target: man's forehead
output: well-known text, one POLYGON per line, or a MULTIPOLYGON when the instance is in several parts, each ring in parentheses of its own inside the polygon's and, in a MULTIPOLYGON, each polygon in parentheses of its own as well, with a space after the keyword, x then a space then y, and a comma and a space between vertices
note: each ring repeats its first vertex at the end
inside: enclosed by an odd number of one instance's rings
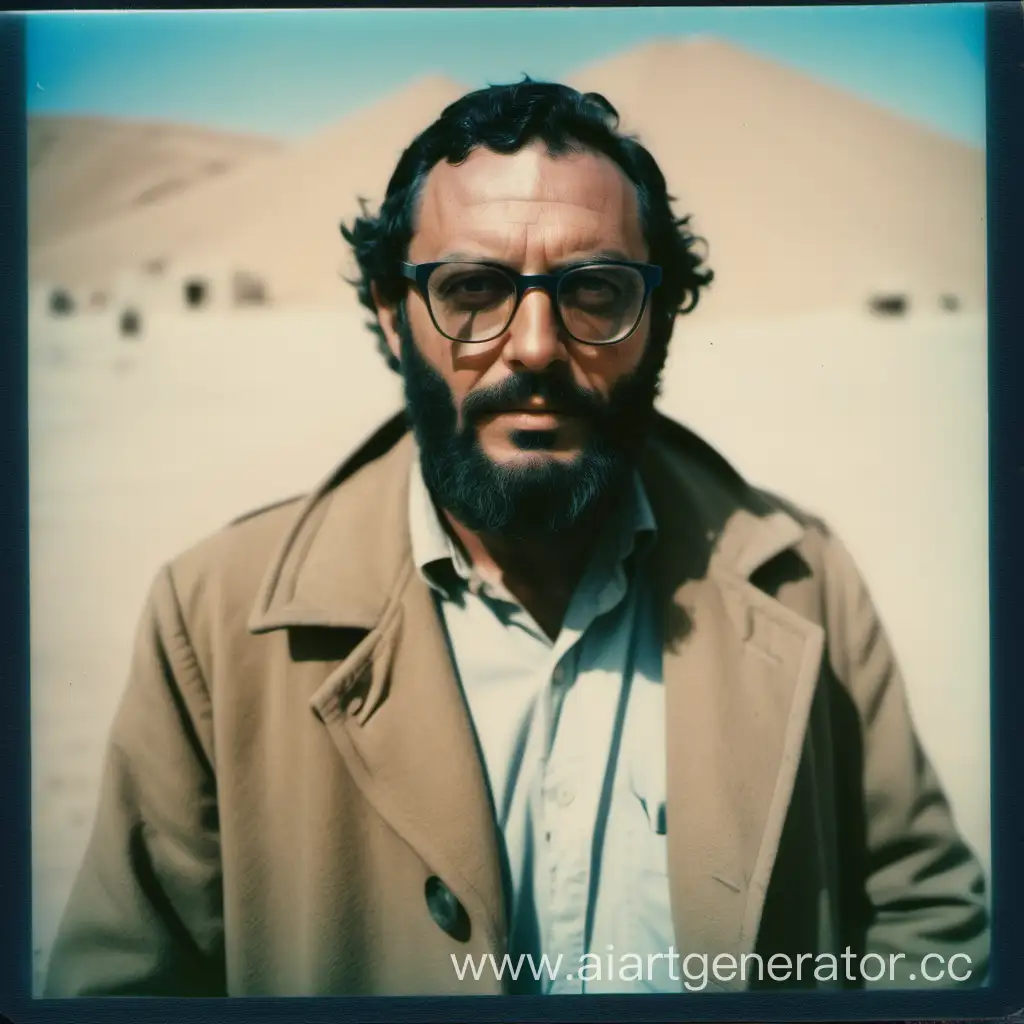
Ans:
POLYGON ((462 163, 455 165, 442 161, 430 171, 422 193, 423 210, 436 205, 440 210, 498 205, 509 215, 527 216, 526 204, 555 203, 584 210, 608 212, 609 205, 635 211, 636 199, 633 184, 609 158, 587 151, 550 155, 543 146, 533 145, 513 154, 498 154, 483 148, 475 149, 462 163))
POLYGON ((600 221, 606 231, 618 228, 630 236, 639 230, 639 210, 634 186, 616 164, 606 157, 587 151, 550 155, 543 146, 534 145, 509 156, 477 148, 461 164, 453 165, 443 161, 431 170, 422 192, 418 219, 421 232, 445 232, 456 223, 472 222, 478 225, 531 225, 552 227, 600 221))

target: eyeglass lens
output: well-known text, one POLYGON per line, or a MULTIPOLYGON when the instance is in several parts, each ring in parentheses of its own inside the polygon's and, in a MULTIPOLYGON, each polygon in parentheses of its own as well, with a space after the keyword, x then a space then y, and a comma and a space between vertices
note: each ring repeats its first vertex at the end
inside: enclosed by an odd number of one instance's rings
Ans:
MULTIPOLYGON (((517 288, 512 278, 497 268, 479 264, 452 262, 438 267, 430 276, 428 286, 430 308, 439 330, 454 341, 481 342, 495 339, 509 326, 515 310, 517 288)), ((645 296, 645 281, 636 267, 589 265, 570 270, 560 279, 557 294, 558 309, 565 328, 577 340, 593 344, 610 344, 622 339, 635 328, 641 314, 645 296)))

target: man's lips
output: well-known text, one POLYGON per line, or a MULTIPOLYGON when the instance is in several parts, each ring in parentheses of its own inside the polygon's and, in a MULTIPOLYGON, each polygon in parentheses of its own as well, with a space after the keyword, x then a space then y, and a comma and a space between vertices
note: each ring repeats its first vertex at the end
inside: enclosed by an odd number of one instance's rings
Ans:
POLYGON ((517 427, 527 429, 554 429, 565 419, 573 417, 573 414, 554 408, 540 407, 519 408, 498 410, 483 417, 487 420, 501 418, 507 420, 517 427))
POLYGON ((548 407, 526 406, 524 407, 519 407, 502 410, 502 412, 515 414, 519 413, 539 415, 568 415, 565 411, 556 407, 548 407))

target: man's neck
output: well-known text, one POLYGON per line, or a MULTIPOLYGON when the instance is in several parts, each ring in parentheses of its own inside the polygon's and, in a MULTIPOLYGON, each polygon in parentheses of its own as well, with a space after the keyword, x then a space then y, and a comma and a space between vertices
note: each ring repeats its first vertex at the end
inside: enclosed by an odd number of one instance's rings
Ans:
POLYGON ((583 573, 605 517, 593 514, 570 534, 541 534, 531 537, 511 539, 501 536, 472 532, 444 510, 445 523, 463 549, 477 574, 486 581, 499 583, 521 603, 550 638, 554 639, 560 631, 569 603, 583 573))

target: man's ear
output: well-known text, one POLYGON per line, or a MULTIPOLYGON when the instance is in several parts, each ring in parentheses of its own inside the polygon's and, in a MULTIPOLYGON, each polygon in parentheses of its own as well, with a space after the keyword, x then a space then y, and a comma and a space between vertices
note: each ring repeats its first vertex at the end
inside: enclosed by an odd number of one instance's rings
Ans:
POLYGON ((378 320, 385 337, 388 347, 396 361, 401 361, 401 344, 398 326, 398 311, 397 304, 386 303, 382 299, 376 282, 370 282, 371 293, 377 312, 378 320))

